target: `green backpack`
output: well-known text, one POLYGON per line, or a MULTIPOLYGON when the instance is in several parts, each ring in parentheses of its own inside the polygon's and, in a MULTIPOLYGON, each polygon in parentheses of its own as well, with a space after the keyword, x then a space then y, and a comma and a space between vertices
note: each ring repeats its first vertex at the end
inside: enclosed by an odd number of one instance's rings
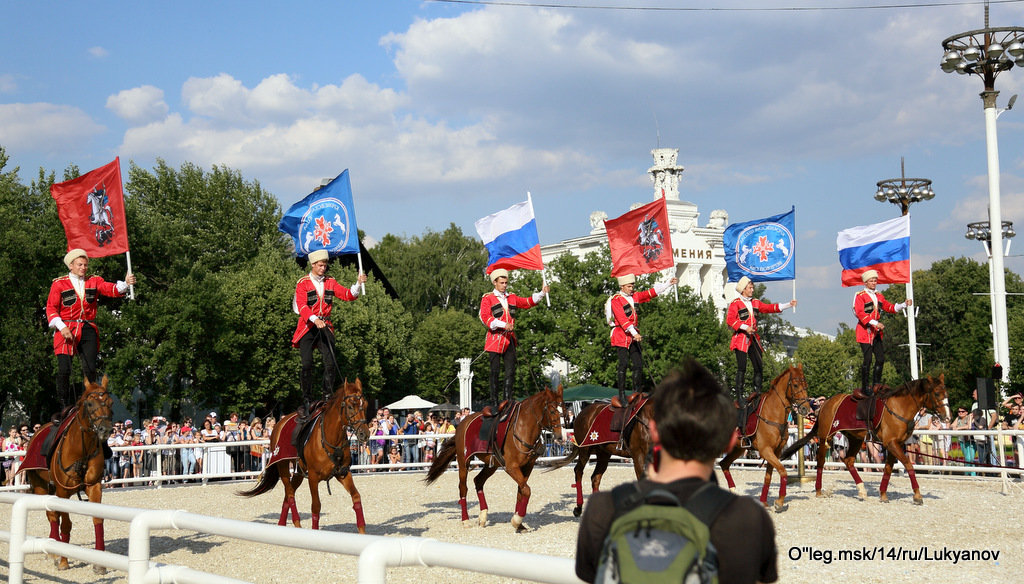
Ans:
POLYGON ((616 486, 612 491, 616 517, 605 540, 597 570, 595 584, 661 583, 718 584, 717 552, 710 540, 710 526, 724 507, 737 497, 711 483, 701 486, 683 506, 675 495, 665 489, 655 489, 645 494, 639 490, 636 482, 616 486))

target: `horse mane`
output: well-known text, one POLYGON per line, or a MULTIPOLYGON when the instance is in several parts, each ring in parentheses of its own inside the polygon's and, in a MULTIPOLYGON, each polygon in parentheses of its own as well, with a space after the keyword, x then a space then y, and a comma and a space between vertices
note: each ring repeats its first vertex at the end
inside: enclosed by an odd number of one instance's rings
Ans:
POLYGON ((890 397, 895 397, 905 395, 919 395, 926 392, 925 388, 925 384, 932 381, 929 377, 909 381, 897 387, 887 387, 880 392, 877 397, 880 399, 886 399, 890 397))

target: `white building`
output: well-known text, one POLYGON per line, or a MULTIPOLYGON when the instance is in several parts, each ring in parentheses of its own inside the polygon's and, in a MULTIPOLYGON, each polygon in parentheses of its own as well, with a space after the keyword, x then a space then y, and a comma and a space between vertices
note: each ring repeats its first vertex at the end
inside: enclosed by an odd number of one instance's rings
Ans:
MULTIPOLYGON (((737 295, 733 292, 727 296, 724 286, 727 276, 722 241, 723 233, 728 221, 728 213, 720 209, 711 211, 709 222, 700 227, 700 214, 695 203, 680 200, 678 186, 684 167, 677 164, 678 148, 659 148, 651 150, 655 163, 648 171, 654 184, 653 200, 664 197, 666 201, 675 266, 662 271, 664 280, 677 276, 681 286, 688 286, 704 298, 710 298, 723 318, 728 301, 737 295)), ((541 247, 542 256, 545 263, 562 254, 569 253, 581 258, 589 252, 598 250, 607 240, 604 222, 609 216, 606 211, 598 210, 590 214, 591 231, 588 235, 541 247)), ((612 210, 614 217, 647 203, 638 201, 627 210, 618 209, 612 210)))

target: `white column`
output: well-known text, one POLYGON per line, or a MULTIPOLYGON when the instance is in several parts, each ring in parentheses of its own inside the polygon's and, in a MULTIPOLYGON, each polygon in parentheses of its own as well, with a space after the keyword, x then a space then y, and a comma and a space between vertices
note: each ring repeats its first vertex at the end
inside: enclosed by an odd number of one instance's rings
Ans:
POLYGON ((993 90, 982 92, 985 117, 989 188, 989 216, 991 236, 991 251, 993 278, 992 297, 995 319, 994 326, 997 336, 996 358, 1003 368, 1003 381, 1008 383, 1010 367, 1008 344, 1005 279, 1003 256, 1003 241, 1000 196, 1000 171, 998 153, 996 118, 997 114, 995 101, 998 92, 993 90))
POLYGON ((472 385, 473 373, 470 367, 472 362, 472 358, 464 357, 456 360, 460 367, 460 370, 458 375, 460 391, 460 395, 459 404, 460 408, 472 408, 472 385))

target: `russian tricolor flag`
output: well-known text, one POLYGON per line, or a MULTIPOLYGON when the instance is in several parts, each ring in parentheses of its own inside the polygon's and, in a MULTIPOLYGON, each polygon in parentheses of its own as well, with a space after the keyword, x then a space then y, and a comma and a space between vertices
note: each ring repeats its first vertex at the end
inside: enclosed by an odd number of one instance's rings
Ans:
POLYGON ((488 274, 497 268, 543 270, 543 265, 537 228, 531 200, 528 200, 475 221, 475 226, 489 254, 488 266, 486 270, 488 274))
POLYGON ((842 285, 846 287, 862 285, 861 274, 868 270, 877 270, 879 283, 886 284, 910 282, 910 229, 909 214, 895 219, 871 225, 855 227, 838 232, 837 243, 840 262, 842 266, 842 285))

